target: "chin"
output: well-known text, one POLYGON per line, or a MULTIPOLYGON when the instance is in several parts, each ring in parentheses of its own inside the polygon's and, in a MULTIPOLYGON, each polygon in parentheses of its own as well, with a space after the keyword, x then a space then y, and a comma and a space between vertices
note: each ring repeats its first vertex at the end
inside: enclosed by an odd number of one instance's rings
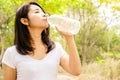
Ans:
POLYGON ((48 28, 49 26, 49 24, 47 23, 45 23, 40 26, 40 27, 44 29, 48 28))
POLYGON ((45 29, 49 27, 49 26, 50 25, 46 25, 41 28, 45 29))
POLYGON ((49 24, 46 24, 45 27, 48 28, 49 26, 49 24))

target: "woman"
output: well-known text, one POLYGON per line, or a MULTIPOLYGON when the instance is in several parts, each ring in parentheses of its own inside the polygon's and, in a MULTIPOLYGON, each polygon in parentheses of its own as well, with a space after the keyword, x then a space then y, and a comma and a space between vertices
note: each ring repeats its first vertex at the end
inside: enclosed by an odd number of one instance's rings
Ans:
POLYGON ((9 47, 5 52, 5 53, 2 60, 4 73, 4 80, 56 80, 57 78, 57 73, 58 67, 59 65, 68 72, 74 75, 79 75, 81 71, 81 66, 79 57, 74 40, 74 38, 72 34, 66 33, 62 31, 57 27, 56 26, 56 30, 64 36, 67 42, 69 53, 69 55, 64 51, 60 44, 52 42, 49 36, 49 25, 47 21, 47 17, 44 10, 38 4, 34 2, 30 2, 30 3, 25 4, 18 9, 16 13, 15 22, 15 35, 14 46, 9 47))

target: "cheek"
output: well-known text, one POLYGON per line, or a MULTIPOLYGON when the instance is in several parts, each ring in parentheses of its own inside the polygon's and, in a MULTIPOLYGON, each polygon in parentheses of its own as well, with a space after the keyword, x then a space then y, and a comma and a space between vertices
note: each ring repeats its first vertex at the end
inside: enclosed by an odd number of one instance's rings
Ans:
POLYGON ((30 17, 30 25, 32 26, 36 26, 36 27, 41 25, 41 19, 37 17, 33 16, 35 17, 30 17))
POLYGON ((48 24, 46 20, 45 22, 45 20, 40 17, 42 16, 36 15, 31 15, 30 17, 29 15, 30 25, 32 27, 48 27, 48 24))

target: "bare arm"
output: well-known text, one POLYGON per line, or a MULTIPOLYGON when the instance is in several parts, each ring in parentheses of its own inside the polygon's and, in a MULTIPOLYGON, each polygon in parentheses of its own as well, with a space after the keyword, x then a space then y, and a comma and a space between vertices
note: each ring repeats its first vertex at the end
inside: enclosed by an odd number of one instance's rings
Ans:
POLYGON ((3 74, 3 80, 16 80, 16 70, 10 67, 5 64, 2 64, 3 74))
POLYGON ((65 32, 64 32, 56 27, 57 31, 61 33, 65 38, 67 43, 69 55, 65 55, 61 57, 60 64, 66 71, 74 75, 79 75, 81 72, 81 64, 77 49, 74 39, 74 36, 72 34, 65 32))
POLYGON ((60 63, 63 68, 68 72, 74 75, 79 75, 81 72, 81 65, 80 60, 76 46, 73 35, 72 37, 67 37, 66 39, 68 47, 69 55, 66 55, 62 56, 61 61, 61 63, 60 63))

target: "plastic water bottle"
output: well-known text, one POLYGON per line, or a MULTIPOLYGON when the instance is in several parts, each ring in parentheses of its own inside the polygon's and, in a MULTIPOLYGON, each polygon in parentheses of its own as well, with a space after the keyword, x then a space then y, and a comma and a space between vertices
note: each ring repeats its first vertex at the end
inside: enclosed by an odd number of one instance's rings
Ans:
POLYGON ((49 22, 50 26, 55 27, 56 26, 60 27, 60 29, 69 33, 73 34, 77 34, 79 32, 80 28, 80 22, 74 19, 68 18, 63 16, 57 15, 52 15, 48 17, 48 24, 49 22))

